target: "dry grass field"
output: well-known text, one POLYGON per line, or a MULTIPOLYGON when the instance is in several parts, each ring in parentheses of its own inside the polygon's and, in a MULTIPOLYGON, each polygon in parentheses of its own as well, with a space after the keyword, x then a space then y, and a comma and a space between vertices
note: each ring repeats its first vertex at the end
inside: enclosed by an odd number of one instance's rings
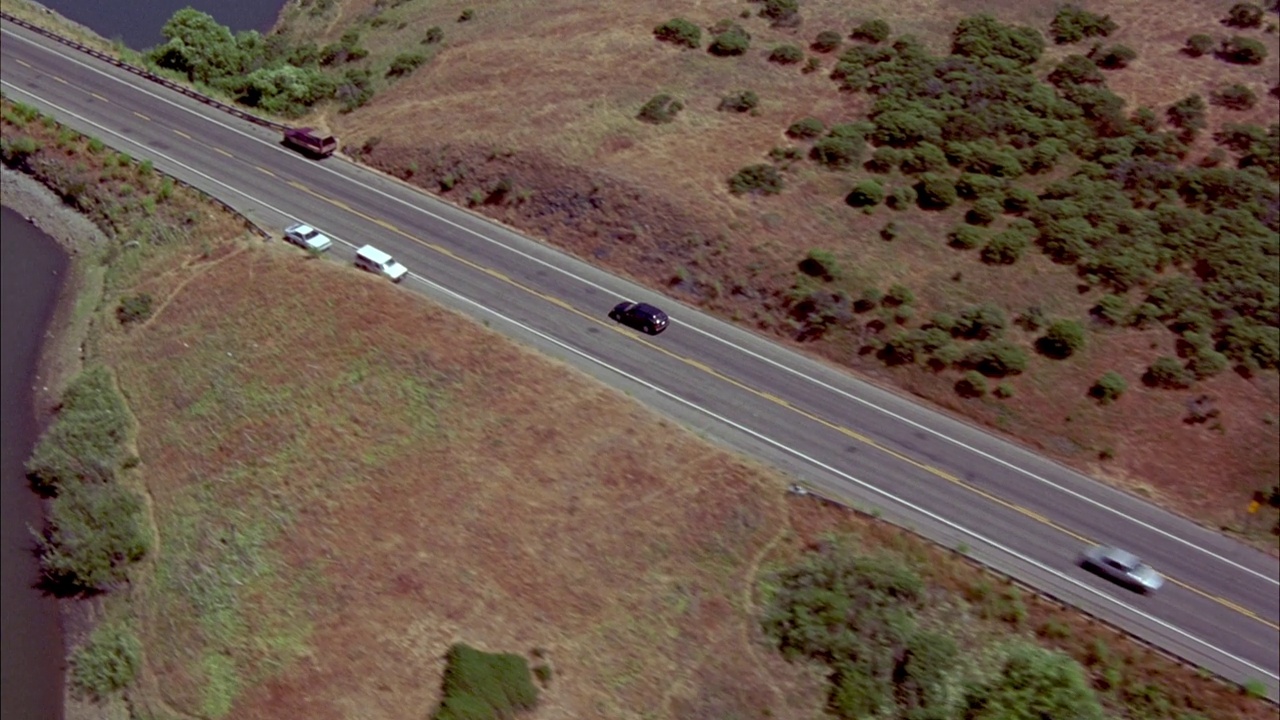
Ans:
MULTIPOLYGON (((902 283, 915 292, 917 320, 985 299, 1015 315, 1035 305, 1052 317, 1086 318, 1102 290, 1078 291, 1076 273, 1036 254, 1011 267, 992 267, 946 246, 945 231, 961 221, 964 210, 898 213, 881 206, 869 215, 841 201, 862 171, 830 172, 804 159, 792 164, 781 196, 734 196, 725 182, 739 167, 766 161, 769 150, 794 144, 782 131, 799 117, 816 116, 829 125, 861 119, 868 96, 841 94, 828 75, 837 55, 805 51, 821 65, 817 73, 767 62, 768 49, 786 42, 806 47, 824 29, 846 35, 857 23, 878 17, 943 54, 956 21, 979 10, 1047 32, 1058 2, 878 1, 854 4, 820 0, 802 2, 799 28, 771 28, 750 2, 507 2, 476 5, 473 19, 457 21, 467 2, 350 2, 292 3, 281 16, 280 31, 324 43, 356 27, 373 63, 418 47, 429 26, 443 27, 444 40, 423 68, 383 90, 361 109, 315 117, 340 135, 357 158, 591 260, 791 343, 797 333, 785 314, 783 298, 797 277, 796 265, 811 249, 829 250, 840 260, 850 292, 902 283), (752 34, 751 49, 739 58, 724 58, 655 41, 653 27, 678 14, 705 28, 723 17, 739 21, 752 34), (656 126, 637 121, 638 107, 658 92, 672 93, 687 106, 674 123, 656 126), (716 111, 721 96, 745 88, 759 93, 760 107, 748 114, 716 111), (477 202, 505 178, 514 184, 513 200, 500 204, 477 202), (893 242, 882 241, 879 230, 892 220, 899 232, 893 242)), ((879 382, 900 388, 1210 524, 1265 535, 1266 523, 1244 513, 1251 491, 1273 484, 1280 470, 1277 436, 1280 383, 1273 371, 1248 378, 1226 372, 1185 391, 1149 390, 1138 380, 1155 356, 1175 353, 1175 336, 1163 329, 1109 332, 1094 328, 1087 350, 1062 363, 1033 356, 1028 372, 1010 382, 1014 397, 963 399, 953 389, 959 373, 888 367, 856 352, 865 335, 839 331, 803 348, 879 382), (1130 389, 1121 402, 1101 408, 1086 395, 1094 380, 1111 369, 1128 378, 1130 389), (1204 394, 1222 412, 1218 423, 1183 423, 1189 401, 1204 394)), ((1238 31, 1263 41, 1271 55, 1261 67, 1240 66, 1180 53, 1187 36, 1203 32, 1222 38, 1236 31, 1219 23, 1230 2, 1121 0, 1084 6, 1111 15, 1120 29, 1105 40, 1133 47, 1139 57, 1126 69, 1107 72, 1108 84, 1134 107, 1145 103, 1160 111, 1183 96, 1242 82, 1263 98, 1251 112, 1209 108, 1210 129, 1226 122, 1274 123, 1280 115, 1267 90, 1277 82, 1275 29, 1238 31)), ((1087 51, 1088 43, 1060 46, 1049 43, 1041 74, 1066 53, 1087 51)), ((1212 147, 1203 135, 1188 159, 1195 162, 1212 147)), ((1010 339, 1029 347, 1035 336, 1013 329, 1010 339)))

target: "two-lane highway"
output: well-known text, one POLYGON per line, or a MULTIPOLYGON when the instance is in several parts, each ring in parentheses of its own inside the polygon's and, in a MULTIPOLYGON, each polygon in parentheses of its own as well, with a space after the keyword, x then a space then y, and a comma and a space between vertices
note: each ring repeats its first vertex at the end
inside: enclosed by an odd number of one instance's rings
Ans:
POLYGON ((370 241, 410 267, 406 289, 422 291, 577 366, 726 443, 781 467, 811 486, 870 508, 949 545, 966 544, 973 557, 1122 627, 1175 654, 1237 681, 1258 679, 1280 695, 1280 564, 1272 558, 1033 454, 1014 444, 842 373, 837 369, 674 302, 378 174, 337 159, 314 163, 281 148, 276 135, 4 22, 0 56, 0 79, 6 93, 218 197, 266 228, 277 231, 294 218, 313 223, 339 242, 329 256, 349 262, 355 247, 370 241), (1160 594, 1142 598, 1115 587, 1075 567, 1078 552, 1093 541, 1116 544, 1142 554, 1172 580, 1160 594), (674 325, 659 338, 649 338, 619 329, 604 314, 622 298, 650 300, 672 312, 674 325))

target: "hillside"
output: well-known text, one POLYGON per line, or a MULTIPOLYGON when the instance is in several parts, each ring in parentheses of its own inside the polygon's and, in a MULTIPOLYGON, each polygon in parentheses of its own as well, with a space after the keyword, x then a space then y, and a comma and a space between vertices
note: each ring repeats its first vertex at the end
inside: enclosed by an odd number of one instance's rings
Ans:
POLYGON ((1271 522, 1244 513, 1252 492, 1271 488, 1280 472, 1278 444, 1276 176, 1276 99, 1277 15, 1268 11, 1257 27, 1226 27, 1227 3, 1096 2, 1088 8, 1110 17, 1111 32, 1062 44, 1052 41, 1056 2, 982 4, 999 22, 971 26, 972 37, 1031 29, 1045 38, 1020 61, 1017 42, 992 51, 992 35, 947 60, 959 22, 980 8, 964 2, 800 2, 797 17, 765 18, 761 12, 789 3, 554 2, 478 6, 466 20, 460 2, 301 2, 285 10, 278 28, 283 37, 354 48, 335 65, 379 79, 393 56, 417 53, 419 66, 389 75, 348 113, 326 108, 317 116, 346 140, 348 154, 582 256, 1019 439, 1068 463, 1212 524, 1263 535, 1271 522), (1228 62, 1212 50, 1233 35, 1261 44, 1262 63, 1228 62), (699 34, 695 49, 658 39, 654 28, 682 15, 699 34), (1195 193, 1238 163, 1255 165, 1230 197, 1195 193), (638 118, 646 103, 665 93, 683 106, 670 117, 638 118), (715 33, 725 29, 747 47, 741 54, 709 53, 715 33), (883 42, 852 31, 875 19, 888 23, 883 42), (1197 33, 1211 36, 1208 54, 1193 58, 1184 48, 1197 33), (975 93, 964 110, 946 110, 963 85, 975 93), (919 202, 924 180, 939 184, 943 200, 919 202), (966 127, 960 115, 992 119, 991 127, 966 127), (754 166, 737 190, 729 179, 754 166))

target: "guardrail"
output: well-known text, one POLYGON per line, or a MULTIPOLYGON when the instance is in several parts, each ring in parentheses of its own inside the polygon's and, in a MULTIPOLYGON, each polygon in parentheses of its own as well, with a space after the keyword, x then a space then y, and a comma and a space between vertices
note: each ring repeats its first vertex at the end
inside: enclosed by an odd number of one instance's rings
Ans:
POLYGON ((0 19, 7 21, 84 53, 191 98, 246 121, 282 132, 290 127, 286 125, 259 117, 238 108, 201 94, 185 86, 155 74, 145 69, 124 62, 112 56, 14 16, 4 11, 0 11, 0 19))

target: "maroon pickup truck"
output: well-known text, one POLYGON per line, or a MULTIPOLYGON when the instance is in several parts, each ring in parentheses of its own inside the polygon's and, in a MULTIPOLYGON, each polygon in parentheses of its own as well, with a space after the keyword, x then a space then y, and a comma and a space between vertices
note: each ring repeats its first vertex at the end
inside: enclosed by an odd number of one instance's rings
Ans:
POLYGON ((311 128, 291 128, 284 131, 284 144, 300 151, 304 154, 317 158, 323 158, 332 155, 338 147, 337 139, 333 136, 322 136, 311 128))

